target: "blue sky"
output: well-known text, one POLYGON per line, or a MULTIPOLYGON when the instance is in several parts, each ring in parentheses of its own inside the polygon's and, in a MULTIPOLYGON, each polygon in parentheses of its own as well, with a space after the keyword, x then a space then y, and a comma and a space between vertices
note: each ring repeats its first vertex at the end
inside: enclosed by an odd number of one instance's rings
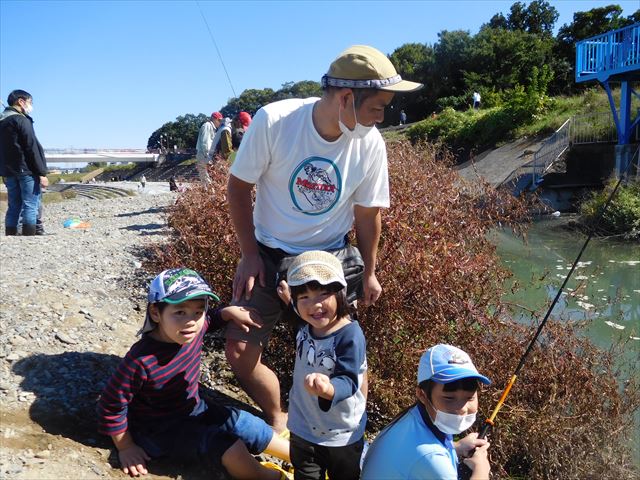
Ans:
MULTIPOLYGON (((224 106, 234 94, 195 1, 26 1, 0 0, 0 97, 4 103, 10 91, 19 87, 34 95, 34 116, 36 133, 45 148, 144 148, 150 134, 164 123, 186 113, 210 113, 224 106)), ((513 1, 452 0, 446 1, 366 1, 356 2, 320 1, 239 1, 207 2, 201 0, 199 4, 213 32, 237 96, 246 88, 279 88, 287 81, 318 80, 338 53, 352 44, 369 44, 388 54, 406 42, 435 43, 439 31, 463 29, 474 33, 497 12, 508 13, 513 1)), ((625 16, 634 13, 639 1, 551 0, 560 14, 556 28, 572 21, 573 13, 614 3, 623 6, 625 16)))

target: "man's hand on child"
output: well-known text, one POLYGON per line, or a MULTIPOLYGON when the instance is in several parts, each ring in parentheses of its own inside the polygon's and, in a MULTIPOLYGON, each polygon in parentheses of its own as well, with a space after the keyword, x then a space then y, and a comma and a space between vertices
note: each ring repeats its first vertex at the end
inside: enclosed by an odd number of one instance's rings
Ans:
POLYGON ((150 458, 142 448, 135 444, 134 444, 129 447, 119 450, 118 454, 121 466, 121 468, 125 474, 129 474, 131 476, 147 475, 148 471, 146 467, 146 461, 150 460, 150 458))
POLYGON ((257 253, 253 255, 243 255, 237 267, 233 282, 233 299, 238 302, 242 297, 244 292, 244 299, 249 300, 251 296, 253 288, 256 283, 263 287, 266 287, 265 278, 265 271, 264 262, 257 253))
POLYGON ((305 389, 311 394, 324 398, 328 400, 332 400, 335 393, 334 387, 333 387, 328 376, 320 373, 311 373, 305 377, 305 389))
POLYGON ((261 328, 262 326, 262 321, 258 313, 255 309, 238 306, 230 306, 224 308, 221 313, 222 318, 227 322, 231 320, 239 327, 246 332, 249 332, 250 327, 261 328))

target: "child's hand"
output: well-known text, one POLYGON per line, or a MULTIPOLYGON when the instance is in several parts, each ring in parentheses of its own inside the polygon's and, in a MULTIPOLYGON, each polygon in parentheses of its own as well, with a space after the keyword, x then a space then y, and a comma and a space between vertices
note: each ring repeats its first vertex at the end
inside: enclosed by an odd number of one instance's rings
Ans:
POLYGON ((305 377, 304 385, 306 390, 311 394, 330 400, 332 400, 335 392, 333 385, 332 385, 328 376, 320 373, 312 373, 305 377))
POLYGON ((135 443, 129 447, 119 450, 118 454, 121 466, 121 468, 125 474, 132 476, 146 475, 149 472, 146 468, 146 461, 150 460, 150 458, 144 450, 135 443))
POLYGON ((478 433, 474 432, 455 442, 455 449, 459 457, 467 457, 471 456, 476 448, 486 445, 488 445, 488 441, 484 439, 478 439, 478 433))
POLYGON ((484 445, 477 447, 472 456, 463 460, 463 461, 472 471, 471 479, 485 479, 489 478, 490 466, 488 458, 488 453, 489 443, 485 443, 484 445))
POLYGON ((285 304, 285 305, 289 305, 291 302, 291 292, 289 287, 286 281, 282 280, 279 284, 277 288, 277 292, 280 298, 285 304))
POLYGON ((226 321, 232 321, 239 327, 246 332, 249 332, 250 327, 261 328, 262 324, 262 321, 258 313, 255 309, 238 306, 229 306, 222 309, 221 314, 222 319, 226 321))

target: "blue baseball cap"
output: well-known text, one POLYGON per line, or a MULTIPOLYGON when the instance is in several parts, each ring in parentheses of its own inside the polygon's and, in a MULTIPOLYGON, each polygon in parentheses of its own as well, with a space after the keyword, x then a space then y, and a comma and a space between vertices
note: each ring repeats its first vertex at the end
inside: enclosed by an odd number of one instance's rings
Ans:
POLYGON ((467 353, 456 347, 444 344, 438 344, 428 349, 421 357, 419 362, 417 379, 419 384, 426 380, 432 380, 438 383, 445 384, 466 378, 476 378, 486 385, 492 382, 486 377, 479 374, 467 353))

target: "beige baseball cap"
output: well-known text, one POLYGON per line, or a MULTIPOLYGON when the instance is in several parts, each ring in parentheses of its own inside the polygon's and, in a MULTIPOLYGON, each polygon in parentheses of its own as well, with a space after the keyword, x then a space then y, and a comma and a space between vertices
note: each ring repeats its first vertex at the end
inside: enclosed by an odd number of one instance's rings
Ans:
POLYGON ((380 51, 372 47, 364 45, 354 45, 342 52, 331 64, 327 73, 322 78, 322 87, 330 86, 341 88, 370 88, 392 92, 413 92, 422 88, 423 84, 402 79, 395 69, 391 61, 380 51))

